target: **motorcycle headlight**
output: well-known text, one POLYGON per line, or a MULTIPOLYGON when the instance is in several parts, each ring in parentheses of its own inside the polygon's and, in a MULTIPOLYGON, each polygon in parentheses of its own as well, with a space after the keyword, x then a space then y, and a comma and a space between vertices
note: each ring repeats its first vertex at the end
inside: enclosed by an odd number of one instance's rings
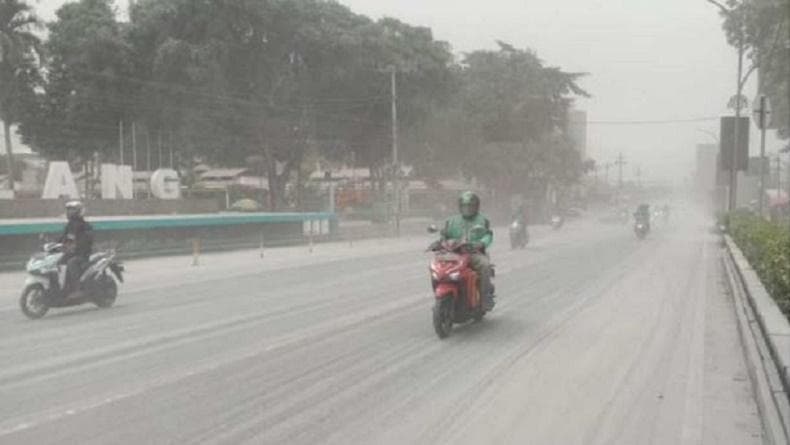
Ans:
POLYGON ((449 274, 448 278, 452 281, 459 281, 460 279, 460 272, 454 272, 450 274, 449 274))

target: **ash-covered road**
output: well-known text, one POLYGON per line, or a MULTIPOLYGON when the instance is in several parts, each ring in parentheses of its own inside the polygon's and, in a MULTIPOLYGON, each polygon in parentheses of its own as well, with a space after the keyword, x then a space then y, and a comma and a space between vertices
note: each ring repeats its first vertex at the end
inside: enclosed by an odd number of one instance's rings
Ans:
POLYGON ((762 443, 761 432, 730 299, 723 288, 717 239, 708 233, 705 220, 689 212, 670 227, 659 227, 646 241, 637 241, 627 226, 602 225, 591 221, 571 222, 559 232, 533 228, 533 242, 525 251, 509 252, 505 233, 499 232, 493 256, 498 266, 498 307, 484 322, 457 327, 450 338, 441 342, 433 331, 425 238, 317 246, 312 255, 303 247, 267 251, 263 260, 253 251, 209 255, 194 269, 187 258, 160 258, 129 263, 129 284, 122 287, 117 307, 105 311, 87 307, 49 313, 42 321, 27 321, 15 306, 23 274, 0 274, 0 444, 272 443, 401 444, 421 443, 584 444, 762 443))

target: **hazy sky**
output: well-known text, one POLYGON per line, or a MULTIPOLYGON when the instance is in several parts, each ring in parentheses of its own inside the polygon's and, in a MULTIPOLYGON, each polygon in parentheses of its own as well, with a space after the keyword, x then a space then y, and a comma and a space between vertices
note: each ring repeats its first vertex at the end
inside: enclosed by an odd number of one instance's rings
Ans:
MULTIPOLYGON (((613 161, 618 152, 622 152, 629 163, 624 172, 630 177, 638 164, 648 178, 686 177, 693 167, 695 144, 713 142, 712 137, 698 130, 718 131, 718 121, 652 125, 614 125, 603 122, 672 120, 716 117, 727 112, 725 105, 735 88, 736 52, 726 44, 716 8, 702 0, 339 0, 356 12, 375 17, 392 16, 413 24, 431 26, 437 39, 448 41, 457 52, 493 47, 496 39, 507 41, 515 46, 532 48, 547 64, 561 67, 568 71, 581 71, 591 73, 581 84, 594 96, 577 104, 589 112, 588 154, 601 163, 613 161)), ((49 19, 63 0, 38 0, 42 16, 49 19)), ((754 97, 754 82, 750 82, 745 95, 754 97)), ((120 10, 126 8, 126 0, 116 0, 120 10)))

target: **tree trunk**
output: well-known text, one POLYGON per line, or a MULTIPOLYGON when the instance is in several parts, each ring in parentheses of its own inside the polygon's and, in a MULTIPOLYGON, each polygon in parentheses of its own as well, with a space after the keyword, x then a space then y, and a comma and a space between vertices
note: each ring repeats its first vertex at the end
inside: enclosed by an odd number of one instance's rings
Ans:
POLYGON ((297 175, 296 182, 296 197, 295 195, 296 205, 297 209, 301 212, 304 212, 303 193, 303 175, 301 162, 299 162, 296 171, 297 175))
POLYGON ((278 183, 278 178, 276 170, 276 162, 269 146, 265 143, 264 148, 265 160, 269 190, 268 192, 269 210, 273 212, 277 210, 278 190, 279 190, 278 183))
POLYGON ((7 160, 8 184, 8 188, 13 194, 14 190, 14 167, 13 150, 11 136, 11 125, 7 120, 3 120, 5 141, 7 160))

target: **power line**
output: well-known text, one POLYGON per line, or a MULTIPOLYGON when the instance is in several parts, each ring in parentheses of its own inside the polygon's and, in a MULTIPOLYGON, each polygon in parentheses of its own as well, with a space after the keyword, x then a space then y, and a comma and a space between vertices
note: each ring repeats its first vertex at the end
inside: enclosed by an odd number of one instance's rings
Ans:
POLYGON ((616 120, 597 120, 587 121, 588 125, 661 125, 668 124, 691 123, 717 121, 721 118, 718 116, 712 116, 708 117, 702 117, 679 119, 653 120, 624 120, 620 121, 616 120))

